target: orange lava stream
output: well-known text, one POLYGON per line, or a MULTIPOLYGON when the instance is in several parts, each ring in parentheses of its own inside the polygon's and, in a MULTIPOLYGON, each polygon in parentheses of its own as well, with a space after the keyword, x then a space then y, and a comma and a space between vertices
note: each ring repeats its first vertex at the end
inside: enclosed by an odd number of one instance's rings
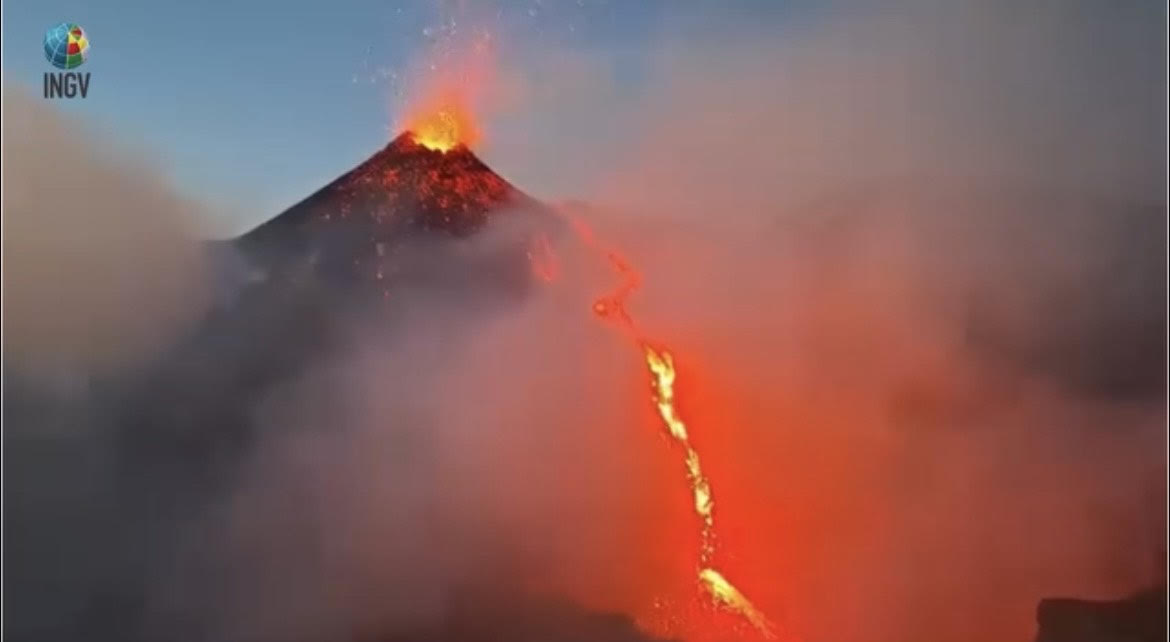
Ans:
MULTIPOLYGON (((662 423, 670 436, 683 452, 687 478, 693 497, 693 508, 701 523, 701 541, 698 559, 697 579, 700 586, 710 597, 714 605, 738 615, 766 638, 775 638, 774 626, 762 612, 713 565, 716 549, 714 502, 711 482, 703 471, 699 453, 691 443, 687 424, 678 411, 674 385, 678 374, 672 353, 664 347, 658 347, 642 333, 626 309, 626 300, 641 285, 641 277, 626 259, 611 249, 603 252, 621 279, 616 289, 593 303, 593 311, 598 317, 613 322, 633 339, 640 350, 651 377, 653 399, 662 423)), ((578 221, 574 221, 580 236, 587 245, 599 250, 591 231, 578 221)))

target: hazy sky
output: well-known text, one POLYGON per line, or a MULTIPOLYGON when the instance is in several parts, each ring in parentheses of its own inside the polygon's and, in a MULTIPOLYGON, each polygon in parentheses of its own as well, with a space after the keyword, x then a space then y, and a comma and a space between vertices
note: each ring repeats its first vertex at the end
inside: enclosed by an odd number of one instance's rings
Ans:
MULTIPOLYGON (((24 86, 39 95, 43 73, 52 70, 41 53, 44 30, 62 20, 82 24, 91 39, 90 59, 79 71, 92 73, 88 99, 58 100, 59 105, 164 166, 181 190, 211 202, 228 224, 263 220, 303 197, 382 146, 395 119, 393 92, 410 90, 392 79, 423 57, 445 15, 472 15, 506 47, 603 51, 612 64, 615 86, 637 93, 637 73, 662 26, 692 19, 712 9, 709 4, 671 1, 533 0, 444 3, 418 0, 248 1, 123 0, 119 2, 12 0, 3 4, 3 72, 6 85, 24 86)), ((746 2, 728 10, 763 25, 780 20, 779 2, 746 2)), ((535 193, 547 192, 549 186, 525 185, 535 193)), ((480 151, 492 162, 491 147, 480 151)))

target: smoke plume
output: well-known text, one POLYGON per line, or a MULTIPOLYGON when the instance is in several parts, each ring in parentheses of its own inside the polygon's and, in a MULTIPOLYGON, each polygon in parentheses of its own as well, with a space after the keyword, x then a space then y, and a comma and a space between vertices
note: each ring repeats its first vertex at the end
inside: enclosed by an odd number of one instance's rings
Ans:
POLYGON ((58 369, 62 371, 101 371, 143 361, 190 328, 208 306, 209 287, 199 239, 200 207, 175 194, 147 164, 17 90, 6 88, 4 148, 5 357, 33 369, 58 369))
MULTIPOLYGON (((611 207, 595 224, 642 267, 646 284, 638 311, 673 341, 692 387, 684 403, 707 463, 741 584, 806 638, 815 640, 1024 639, 1032 635, 1035 603, 1045 594, 1115 597, 1164 579, 1164 314, 1163 85, 1161 9, 1073 3, 902 5, 884 9, 838 5, 783 34, 759 34, 724 16, 664 41, 659 60, 627 113, 576 101, 573 111, 620 121, 620 140, 589 143, 587 159, 561 159, 567 166, 611 168, 593 182, 591 201, 611 207)), ((528 133, 559 149, 572 134, 556 128, 528 133)), ((522 176, 531 167, 505 147, 498 163, 522 176)), ((575 91, 611 102, 615 90, 600 73, 601 87, 575 91)))

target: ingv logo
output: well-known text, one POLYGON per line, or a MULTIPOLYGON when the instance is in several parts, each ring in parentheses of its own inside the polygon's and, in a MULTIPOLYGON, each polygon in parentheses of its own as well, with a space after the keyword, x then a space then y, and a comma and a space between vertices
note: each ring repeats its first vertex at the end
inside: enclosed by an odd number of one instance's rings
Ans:
MULTIPOLYGON (((88 37, 84 30, 76 23, 62 22, 46 31, 44 38, 44 53, 47 59, 53 66, 63 70, 75 69, 83 64, 88 58, 90 46, 88 37)), ((79 95, 82 99, 87 96, 90 78, 90 73, 68 72, 45 72, 43 79, 43 98, 73 98, 79 95)))

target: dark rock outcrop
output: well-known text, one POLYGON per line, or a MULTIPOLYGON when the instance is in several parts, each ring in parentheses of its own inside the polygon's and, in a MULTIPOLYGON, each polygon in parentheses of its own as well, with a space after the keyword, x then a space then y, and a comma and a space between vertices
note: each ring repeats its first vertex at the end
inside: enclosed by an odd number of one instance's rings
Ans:
POLYGON ((1038 631, 1035 642, 1157 642, 1167 639, 1167 594, 1165 586, 1143 591, 1121 600, 1111 601, 1093 601, 1063 598, 1042 599, 1037 610, 1038 631))

